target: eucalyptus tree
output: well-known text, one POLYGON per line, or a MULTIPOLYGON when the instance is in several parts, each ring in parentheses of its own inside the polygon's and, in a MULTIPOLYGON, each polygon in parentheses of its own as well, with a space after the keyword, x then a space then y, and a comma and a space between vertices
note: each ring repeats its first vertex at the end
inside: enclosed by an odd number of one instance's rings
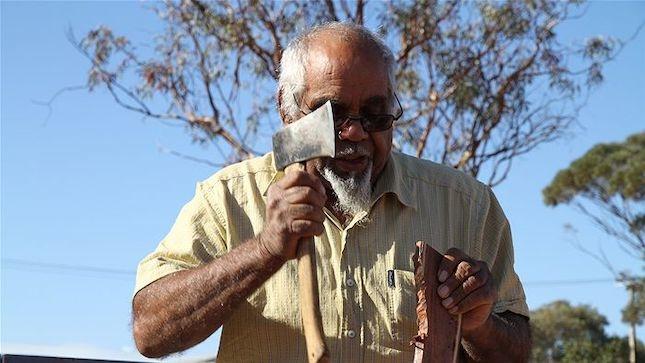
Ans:
POLYGON ((515 158, 570 132, 587 92, 603 80, 602 65, 613 58, 624 44, 621 40, 592 36, 577 44, 563 43, 557 34, 561 24, 584 13, 584 7, 577 2, 543 0, 507 1, 390 1, 369 3, 365 0, 261 1, 250 0, 205 2, 200 0, 180 0, 151 5, 165 28, 152 41, 153 50, 141 47, 108 26, 94 28, 78 40, 70 31, 70 39, 90 61, 87 84, 91 91, 104 86, 119 105, 149 118, 185 125, 196 142, 210 144, 220 153, 210 161, 219 165, 250 157, 266 151, 267 139, 280 124, 273 99, 282 49, 302 28, 330 21, 346 21, 362 24, 378 32, 395 53, 397 64, 397 92, 406 112, 395 128, 395 148, 458 168, 494 186, 505 180, 515 158))

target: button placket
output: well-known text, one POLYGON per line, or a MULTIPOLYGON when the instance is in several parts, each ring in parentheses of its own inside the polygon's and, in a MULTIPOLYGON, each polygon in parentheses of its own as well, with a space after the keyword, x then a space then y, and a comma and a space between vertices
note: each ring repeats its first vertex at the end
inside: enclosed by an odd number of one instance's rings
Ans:
POLYGON ((348 331, 347 336, 350 340, 359 345, 356 352, 358 361, 363 361, 365 353, 364 340, 364 311, 363 296, 364 290, 363 286, 364 280, 364 264, 360 253, 361 249, 360 245, 364 237, 362 231, 362 227, 353 225, 348 229, 347 236, 347 243, 346 250, 348 253, 348 261, 352 269, 353 290, 355 299, 354 304, 355 308, 351 328, 352 334, 348 331))

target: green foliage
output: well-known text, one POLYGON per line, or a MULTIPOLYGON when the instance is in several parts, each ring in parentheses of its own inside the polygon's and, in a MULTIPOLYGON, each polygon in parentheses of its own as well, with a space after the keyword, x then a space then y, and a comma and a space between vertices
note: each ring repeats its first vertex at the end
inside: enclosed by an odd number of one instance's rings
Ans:
MULTIPOLYGON (((569 341, 564 344, 564 353, 560 362, 567 363, 627 363, 629 360, 629 346, 627 338, 614 337, 607 337, 606 340, 600 344, 595 344, 589 341, 569 341)), ((645 350, 641 343, 637 352, 637 362, 645 362, 645 357, 642 356, 645 350)))
POLYGON ((589 306, 583 305, 576 307, 571 305, 566 301, 556 301, 531 312, 531 323, 533 331, 533 356, 536 361, 543 361, 550 353, 554 358, 559 359, 564 356, 564 347, 566 342, 573 341, 588 341, 596 345, 605 339, 604 328, 608 323, 605 317, 589 306))
POLYGON ((589 217, 604 231, 617 239, 621 246, 631 250, 636 257, 643 258, 645 254, 645 211, 643 202, 645 197, 645 131, 628 137, 626 141, 621 143, 598 144, 564 170, 559 171, 551 183, 543 190, 544 202, 551 207, 561 204, 571 204, 589 217))
MULTIPOLYGON (((574 306, 563 300, 559 300, 545 305, 531 312, 531 322, 533 338, 532 362, 553 362, 582 363, 589 362, 600 363, 627 362, 629 355, 629 345, 626 337, 608 336, 605 331, 607 319, 595 309, 587 305, 574 306)), ((645 362, 645 348, 642 343, 638 341, 637 352, 638 362, 645 362)))
POLYGON ((645 317, 645 278, 639 277, 641 278, 631 278, 627 284, 627 288, 633 296, 633 297, 626 306, 622 310, 622 321, 629 324, 637 325, 641 325, 645 317))
POLYGON ((544 200, 547 205, 555 206, 562 203, 567 203, 577 196, 583 196, 589 198, 598 198, 604 200, 608 200, 615 196, 619 196, 624 199, 630 199, 638 201, 642 201, 645 196, 645 133, 639 133, 629 137, 624 143, 599 144, 595 146, 583 156, 575 161, 566 169, 559 171, 554 179, 548 187, 544 189, 544 200))

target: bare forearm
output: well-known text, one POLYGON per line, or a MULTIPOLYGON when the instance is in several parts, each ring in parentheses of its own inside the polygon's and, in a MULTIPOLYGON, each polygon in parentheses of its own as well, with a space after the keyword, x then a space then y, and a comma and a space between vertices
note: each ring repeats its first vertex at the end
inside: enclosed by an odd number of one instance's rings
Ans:
POLYGON ((283 265, 284 261, 268 253, 255 238, 247 241, 224 256, 198 268, 178 272, 163 278, 142 290, 136 295, 133 303, 134 317, 134 337, 138 348, 145 356, 158 357, 184 350, 204 340, 220 327, 239 303, 260 286, 283 265))
POLYGON ((485 324, 479 330, 464 335, 462 342, 462 346, 465 350, 467 362, 527 362, 530 354, 531 344, 530 330, 528 322, 525 317, 509 312, 505 312, 501 314, 492 314, 485 324))

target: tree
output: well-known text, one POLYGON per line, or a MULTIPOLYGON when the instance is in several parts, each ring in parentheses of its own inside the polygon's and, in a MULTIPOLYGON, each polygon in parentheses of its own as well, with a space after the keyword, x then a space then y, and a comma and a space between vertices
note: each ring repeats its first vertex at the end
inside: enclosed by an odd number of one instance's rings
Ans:
POLYGON ((643 289, 645 285, 645 278, 641 277, 635 277, 624 274, 622 276, 622 281, 629 293, 629 299, 627 305, 622 311, 622 321, 630 325, 629 337, 630 359, 632 363, 637 361, 636 336, 636 326, 643 324, 643 318, 645 315, 645 299, 643 295, 643 289))
POLYGON ((196 142, 214 145, 222 155, 217 162, 225 164, 258 154, 257 145, 262 145, 280 123, 271 111, 273 93, 282 50, 301 28, 327 21, 349 21, 377 28, 394 51, 398 65, 398 92, 406 113, 396 127, 395 148, 453 166, 495 185, 507 178, 514 158, 531 151, 539 145, 557 139, 570 130, 585 93, 603 80, 602 65, 616 55, 624 43, 615 39, 593 37, 576 46, 565 46, 558 41, 557 29, 560 24, 582 13, 577 2, 539 0, 492 2, 431 1, 368 3, 364 0, 266 1, 253 0, 205 2, 198 0, 182 0, 153 6, 165 26, 165 31, 156 38, 154 51, 148 54, 106 26, 93 29, 78 41, 70 31, 70 39, 91 62, 88 78, 89 90, 105 86, 119 105, 150 118, 186 124, 196 142))
POLYGON ((645 285, 645 279, 641 277, 638 279, 631 279, 627 282, 634 284, 628 288, 632 297, 629 304, 622 310, 622 321, 631 325, 635 325, 637 326, 642 324, 645 317, 645 298, 643 288, 645 285))
MULTIPOLYGON (((531 318, 533 337, 532 362, 568 362, 572 363, 591 362, 601 363, 626 362, 629 354, 628 341, 624 337, 610 336, 606 334, 605 329, 607 322, 606 318, 595 309, 588 305, 573 306, 568 301, 560 300, 545 305, 531 312, 531 318)), ((641 354, 645 348, 642 343, 638 342, 638 349, 641 354)))
POLYGON ((565 343, 572 341, 588 341, 594 344, 600 344, 605 338, 604 328, 608 323, 605 317, 600 314, 594 309, 586 305, 578 307, 573 307, 566 301, 556 301, 531 312, 531 318, 533 333, 533 360, 538 361, 547 361, 547 357, 559 361, 564 355, 565 343))
MULTIPOLYGON (((638 133, 629 137, 622 143, 598 144, 574 162, 567 168, 559 171, 551 183, 543 190, 544 202, 550 206, 565 204, 571 205, 591 219, 600 229, 613 238, 624 251, 642 261, 645 257, 645 155, 645 133, 638 133)), ((618 282, 624 284, 630 296, 627 306, 623 310, 623 321, 630 325, 630 362, 636 362, 636 326, 642 324, 645 313, 645 306, 643 296, 644 279, 626 272, 616 273, 610 262, 602 255, 595 254, 580 246, 583 251, 588 253, 601 262, 614 276, 618 282)))
POLYGON ((567 168, 559 171, 550 184, 543 190, 544 201, 549 207, 564 204, 572 206, 587 216, 600 228, 615 239, 624 251, 637 258, 645 258, 645 211, 644 207, 645 195, 645 133, 638 133, 631 136, 623 143, 598 144, 574 162, 567 168))
MULTIPOLYGON (((562 359, 562 363, 580 363, 584 362, 603 363, 609 363, 628 362, 625 358, 628 354, 629 350, 627 339, 613 336, 608 338, 602 345, 596 345, 588 341, 583 341, 567 342, 564 347, 564 355, 562 359)), ((643 351, 642 343, 638 350, 643 351)))

